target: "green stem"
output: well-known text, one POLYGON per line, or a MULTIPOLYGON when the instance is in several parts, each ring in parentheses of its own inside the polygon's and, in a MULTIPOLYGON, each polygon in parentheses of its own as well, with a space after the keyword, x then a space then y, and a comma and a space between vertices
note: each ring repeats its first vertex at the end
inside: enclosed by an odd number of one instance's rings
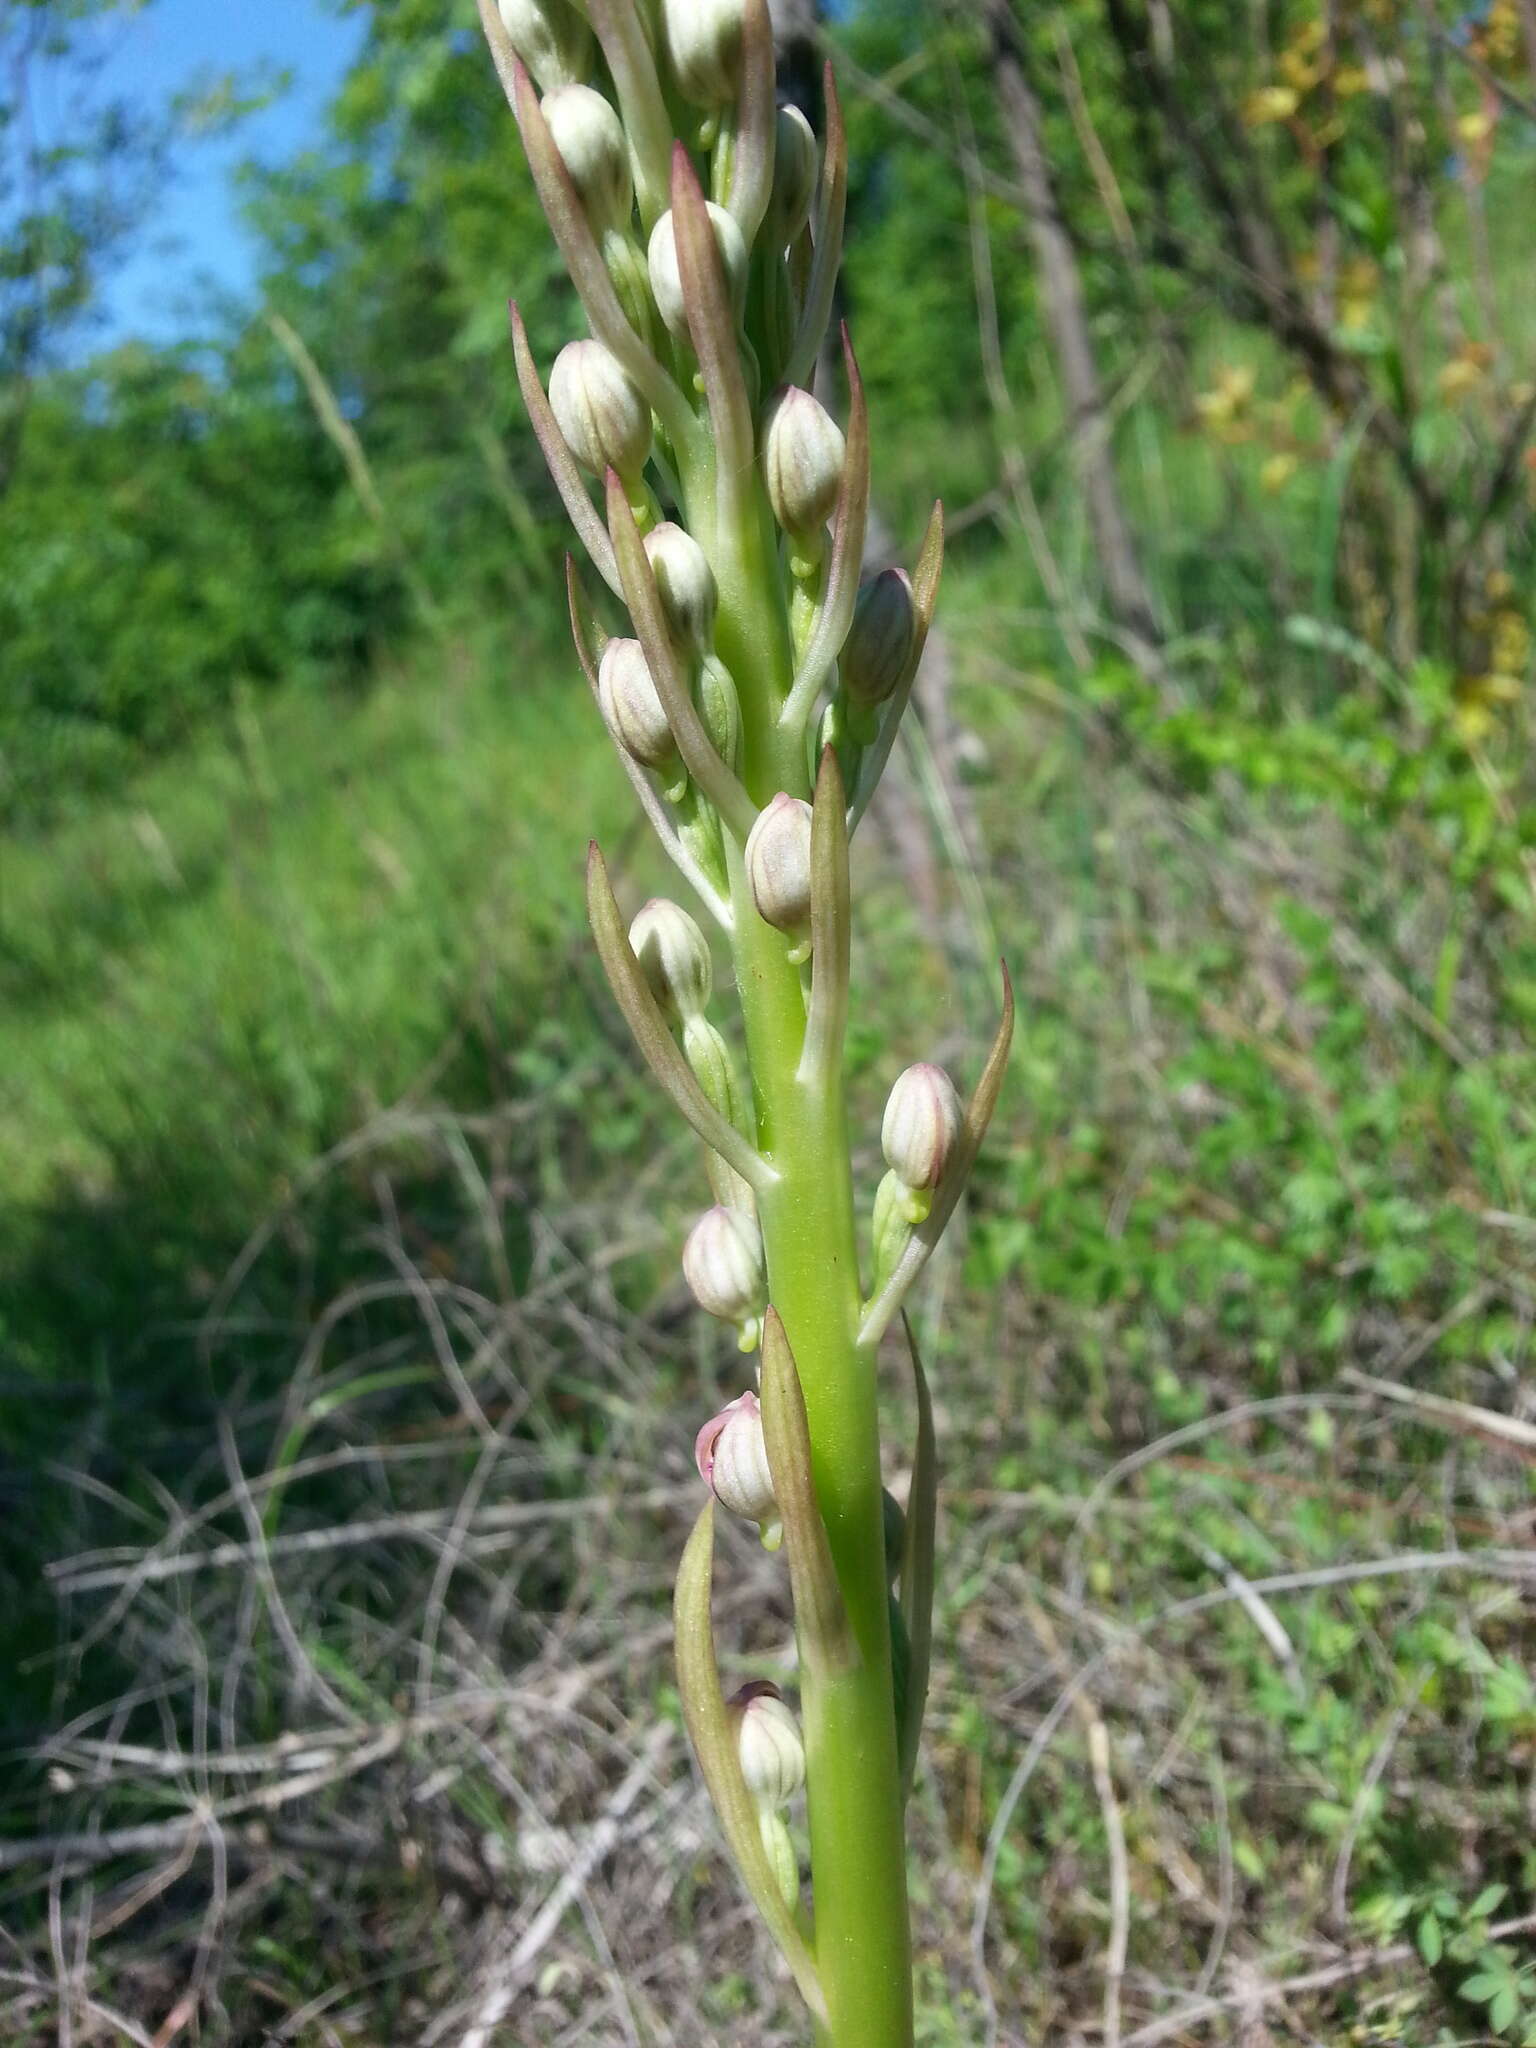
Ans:
POLYGON ((827 2040, 837 2048, 909 2048, 912 2038, 911 1976, 901 1794, 893 1703, 874 1360, 856 1347, 859 1286, 846 1129, 840 1082, 819 1091, 796 1074, 805 1019, 799 974, 785 962, 785 938, 762 924, 738 889, 738 965, 758 1107, 758 1139, 781 1178, 759 1201, 772 1299, 784 1321, 805 1396, 817 1495, 858 1654, 850 1670, 818 1676, 811 1660, 802 1658, 802 1703, 805 1727, 817 1958, 832 2020, 827 2040))
MULTIPOLYGON (((806 1028, 802 972, 788 961, 789 941, 756 916, 737 847, 730 847, 735 969, 745 1020, 759 1146, 779 1175, 759 1202, 771 1299, 783 1320, 800 1376, 812 1448, 813 1480, 858 1654, 850 1670, 818 1675, 811 1659, 801 1659, 816 1955, 831 2020, 821 2048, 911 2048, 913 2026, 902 1790, 894 1713, 875 1361, 855 1343, 861 1297, 846 1120, 840 1074, 803 1083, 797 1072, 806 1028)), ((720 592, 716 647, 738 685, 743 717, 742 779, 759 808, 778 791, 810 796, 805 741, 777 721, 793 672, 787 597, 779 567, 776 535, 761 486, 749 495, 756 520, 744 533, 721 533, 714 528, 712 470, 701 463, 686 479, 690 530, 705 535, 720 592)))

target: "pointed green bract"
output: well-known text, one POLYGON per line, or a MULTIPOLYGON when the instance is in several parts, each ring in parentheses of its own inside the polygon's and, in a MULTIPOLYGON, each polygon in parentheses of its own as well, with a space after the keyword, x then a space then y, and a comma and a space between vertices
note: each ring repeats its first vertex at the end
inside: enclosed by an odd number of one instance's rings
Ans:
POLYGON ((778 1312, 770 1306, 764 1320, 762 1347, 762 1419, 794 1597, 798 1638, 803 1662, 823 1676, 847 1671, 857 1656, 813 1483, 811 1445, 802 1390, 789 1342, 778 1312))
POLYGON ((781 1888, 780 1877, 764 1846, 758 1809, 742 1775, 734 1732, 722 1693, 714 1645, 711 1609, 714 1542, 714 1503, 707 1502, 697 1520, 679 1565, 674 1598, 675 1654, 679 1693, 690 1740, 729 1850, 743 1883, 790 1968, 803 1997, 819 2020, 826 2021, 827 2009, 815 1961, 781 1888))
POLYGON ((599 848, 594 843, 588 851, 588 910, 599 957, 639 1050, 666 1093, 705 1143, 752 1186, 763 1187, 775 1178, 767 1162, 707 1099, 674 1040, 665 1019, 635 959, 599 848))
POLYGON ((592 563, 615 596, 623 596, 611 538, 592 505, 579 470, 559 428, 535 364, 518 307, 514 301, 509 310, 520 389, 536 437, 567 514, 592 563))

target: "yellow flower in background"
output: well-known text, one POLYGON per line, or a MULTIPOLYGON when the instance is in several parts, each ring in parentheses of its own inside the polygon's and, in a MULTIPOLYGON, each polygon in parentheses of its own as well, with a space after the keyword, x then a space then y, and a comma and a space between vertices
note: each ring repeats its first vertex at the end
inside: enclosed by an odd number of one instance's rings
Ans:
POLYGON ((1479 38, 1480 52, 1486 62, 1496 67, 1508 66, 1520 56, 1522 33, 1515 0, 1494 0, 1482 24, 1479 38))
POLYGON ((1467 623, 1479 641, 1476 670, 1463 674, 1456 683, 1453 723, 1461 738, 1471 745, 1488 736, 1497 727, 1499 714, 1522 696, 1531 656, 1532 636, 1529 622, 1513 601, 1515 586, 1510 574, 1500 568, 1489 572, 1483 585, 1490 609, 1470 616, 1467 623))
POLYGON ((1459 141, 1470 147, 1474 147, 1486 141, 1491 134, 1495 125, 1493 116, 1489 111, 1481 109, 1460 116, 1456 123, 1456 131, 1459 141))
POLYGON ((1300 94, 1289 86, 1274 85, 1261 88, 1250 94, 1243 104, 1243 120, 1249 128, 1286 121, 1296 113, 1300 103, 1300 94))
POLYGON ((1529 661, 1531 642, 1530 628, 1524 617, 1512 607, 1506 607, 1494 615, 1491 639, 1491 657, 1493 672, 1498 679, 1509 681, 1514 691, 1519 689, 1518 677, 1524 674, 1529 661))
POLYGON ((1281 53, 1277 62, 1277 67, 1287 87, 1294 89, 1298 95, 1308 92, 1317 84, 1320 74, 1320 68, 1316 61, 1299 51, 1292 49, 1281 53))
POLYGON ((1275 495, 1282 491, 1297 470, 1298 460, 1294 453, 1280 452, 1268 457, 1260 468, 1260 485, 1268 494, 1275 495))
POLYGON ((1219 438, 1229 443, 1250 438, 1253 430, 1248 414, 1256 383, 1256 372, 1250 365, 1219 365, 1211 388, 1195 396, 1194 405, 1202 425, 1219 438))
POLYGON ((1358 333, 1367 327, 1375 307, 1379 286, 1379 267, 1369 258, 1355 258, 1343 266, 1338 281, 1338 317, 1340 326, 1347 332, 1358 333))
POLYGON ((1337 97, 1344 99, 1360 96, 1370 90, 1369 75, 1363 67, 1356 65, 1340 65, 1332 77, 1332 89, 1337 97))
POLYGON ((1449 404, 1455 404, 1483 385, 1492 362, 1492 350, 1487 344, 1468 341, 1462 344, 1454 356, 1441 367, 1436 377, 1436 388, 1442 400, 1449 404))

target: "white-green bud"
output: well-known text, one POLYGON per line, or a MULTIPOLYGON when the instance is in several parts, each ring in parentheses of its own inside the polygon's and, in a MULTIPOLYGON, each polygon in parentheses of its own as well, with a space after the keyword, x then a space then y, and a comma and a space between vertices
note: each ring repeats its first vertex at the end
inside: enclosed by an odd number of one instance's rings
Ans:
POLYGON ((774 1812, 788 1804, 805 1784, 805 1748, 795 1716, 771 1681, 753 1681, 740 1688, 726 1705, 736 1731, 737 1751, 747 1788, 758 1805, 774 1812))
POLYGON ((594 230, 599 234, 626 226, 631 218, 634 197, 632 177, 624 132, 617 112, 600 93, 583 84, 569 84, 547 94, 541 105, 556 147, 594 230))
POLYGON ((687 910, 669 899, 655 898, 645 904, 630 925, 629 942, 646 981, 662 1010, 675 1022, 701 1015, 712 993, 712 958, 703 932, 687 910))
MULTIPOLYGON (((647 263, 652 292, 660 317, 675 339, 690 341, 687 310, 677 253, 673 216, 670 210, 659 218, 648 242, 647 263)), ((734 308, 739 316, 744 299, 748 266, 748 252, 738 224, 729 213, 712 202, 706 202, 734 308)))
POLYGON ((792 241, 806 222, 815 192, 819 170, 819 153, 814 131, 804 113, 798 107, 786 106, 777 110, 774 166, 769 215, 782 245, 792 241))
POLYGON ((758 913, 767 923, 787 932, 801 932, 810 922, 812 811, 809 803, 780 791, 759 814, 749 834, 744 855, 748 881, 758 913))
POLYGON ((565 441, 578 462, 600 478, 610 466, 626 481, 639 475, 650 451, 652 436, 651 412, 614 356, 598 340, 584 339, 567 344, 555 360, 550 379, 550 404, 565 441))
POLYGON ((606 644, 599 666, 599 701, 606 721, 622 748, 641 764, 659 771, 672 770, 678 760, 674 738, 640 642, 629 638, 613 638, 606 644))
POLYGON ((744 10, 740 0, 661 0, 660 25, 666 56, 680 94, 693 105, 716 108, 735 98, 740 71, 744 10))
POLYGON ((711 645, 717 605, 716 580, 702 548, 679 524, 664 520, 645 536, 643 545, 654 574, 661 606, 669 628, 679 643, 695 656, 705 654, 711 645))
POLYGON ((811 393, 793 385, 783 390, 773 404, 764 433, 763 458, 766 485, 775 516, 783 529, 796 538, 810 537, 823 530, 836 505, 845 459, 845 437, 827 411, 811 393))
POLYGON ((851 702, 864 710, 883 703, 907 677, 916 645, 917 617, 910 581, 903 569, 889 567, 864 586, 858 597, 850 631, 839 658, 839 676, 851 702))
POLYGON ((767 1533, 778 1522, 778 1507, 774 1493, 757 1395, 747 1391, 706 1423, 695 1439, 695 1461, 701 1476, 716 1498, 730 1512, 758 1524, 767 1533))
POLYGON ((592 32, 570 0, 498 0, 498 12, 509 39, 541 90, 546 92, 583 80, 591 74, 594 57, 592 32))
POLYGON ((682 1255, 683 1273, 699 1305, 716 1318, 743 1326, 744 1340, 749 1330, 754 1340, 765 1297, 765 1279, 761 1230, 753 1213, 719 1204, 704 1213, 689 1234, 682 1255))
POLYGON ((953 1155, 963 1127, 964 1111, 956 1090, 944 1070, 930 1062, 911 1065, 898 1078, 887 1101, 882 1124, 882 1147, 888 1166, 910 1190, 931 1190, 938 1186, 953 1155))

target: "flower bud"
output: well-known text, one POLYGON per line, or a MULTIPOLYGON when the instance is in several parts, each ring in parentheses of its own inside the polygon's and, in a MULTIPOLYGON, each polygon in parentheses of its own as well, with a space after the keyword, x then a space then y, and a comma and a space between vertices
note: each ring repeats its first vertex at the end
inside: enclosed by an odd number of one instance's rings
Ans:
POLYGON ((642 648, 637 640, 617 637, 606 644, 599 666, 599 702, 605 718, 620 745, 637 762, 660 771, 672 770, 677 764, 675 741, 642 648))
POLYGON ((749 884, 758 913, 768 923, 783 931, 800 932, 809 924, 811 911, 811 870, 812 812, 810 804, 780 791, 759 814, 749 834, 744 855, 749 884))
POLYGON ((708 944, 696 921, 683 907, 668 899, 654 898, 645 904, 630 925, 629 941, 644 976, 663 1011, 675 1021, 701 1014, 710 997, 712 989, 712 960, 708 944))
POLYGON ((910 580, 901 568, 888 568, 864 586, 859 595, 850 631, 839 658, 840 678, 851 702, 861 708, 872 708, 884 702, 907 677, 916 643, 917 619, 910 580))
POLYGON ((727 1703, 727 1711, 734 1726, 739 1760, 749 1792, 760 1807, 776 1810, 788 1804, 805 1782, 805 1751, 796 1718, 773 1683, 761 1679, 742 1686, 727 1703))
POLYGON ((836 505, 845 459, 845 436, 812 393, 791 385, 775 401, 764 433, 763 456, 766 484, 774 513, 782 529, 796 537, 807 537, 821 532, 836 505))
POLYGON ((651 449, 652 427, 650 411, 616 359, 600 342, 585 338, 566 345, 555 360, 550 379, 549 400, 561 432, 577 461, 600 478, 611 467, 626 480, 639 474, 651 449))
POLYGON ((749 1329, 755 1342, 759 1317, 764 1305, 765 1283, 761 1234, 754 1215, 739 1209, 719 1205, 705 1212, 688 1236, 682 1255, 683 1273, 697 1301, 709 1314, 749 1329))
POLYGON ((806 222, 815 191, 819 169, 819 152, 813 129, 803 112, 793 105, 779 108, 776 122, 775 155, 769 214, 781 243, 790 243, 806 222))
POLYGON ((594 51, 590 28, 570 0, 498 0, 498 9, 504 30, 543 93, 585 79, 592 71, 594 51))
MULTIPOLYGON (((647 260, 652 293, 659 313, 670 334, 687 343, 690 339, 684 291, 677 254, 673 216, 670 210, 659 218, 649 240, 647 260)), ((708 215, 713 227, 733 304, 739 315, 746 287, 748 254, 742 234, 732 215, 712 202, 706 202, 708 215)))
POLYGON ((717 604, 717 588, 713 572, 701 547, 682 527, 668 520, 657 525, 645 538, 644 547, 656 580, 660 603, 670 631, 682 646, 695 655, 705 653, 711 644, 717 604))
POLYGON ((910 1065, 898 1078, 888 1099, 882 1123, 882 1147, 889 1167, 910 1190, 926 1190, 939 1186, 961 1134, 964 1113, 958 1094, 946 1073, 931 1062, 910 1065))
POLYGON ((600 93, 582 84, 569 84, 550 92, 541 103, 553 140, 595 232, 625 227, 630 221, 634 198, 632 177, 623 129, 616 111, 600 93))
POLYGON ((661 0, 661 33, 666 55, 680 94, 692 104, 708 108, 720 107, 735 97, 740 70, 744 10, 740 0, 661 0))
POLYGON ((695 1461, 701 1476, 721 1505, 731 1512, 764 1528, 765 1543, 778 1522, 778 1507, 774 1494, 757 1396, 750 1391, 743 1394, 702 1427, 695 1441, 695 1461))

